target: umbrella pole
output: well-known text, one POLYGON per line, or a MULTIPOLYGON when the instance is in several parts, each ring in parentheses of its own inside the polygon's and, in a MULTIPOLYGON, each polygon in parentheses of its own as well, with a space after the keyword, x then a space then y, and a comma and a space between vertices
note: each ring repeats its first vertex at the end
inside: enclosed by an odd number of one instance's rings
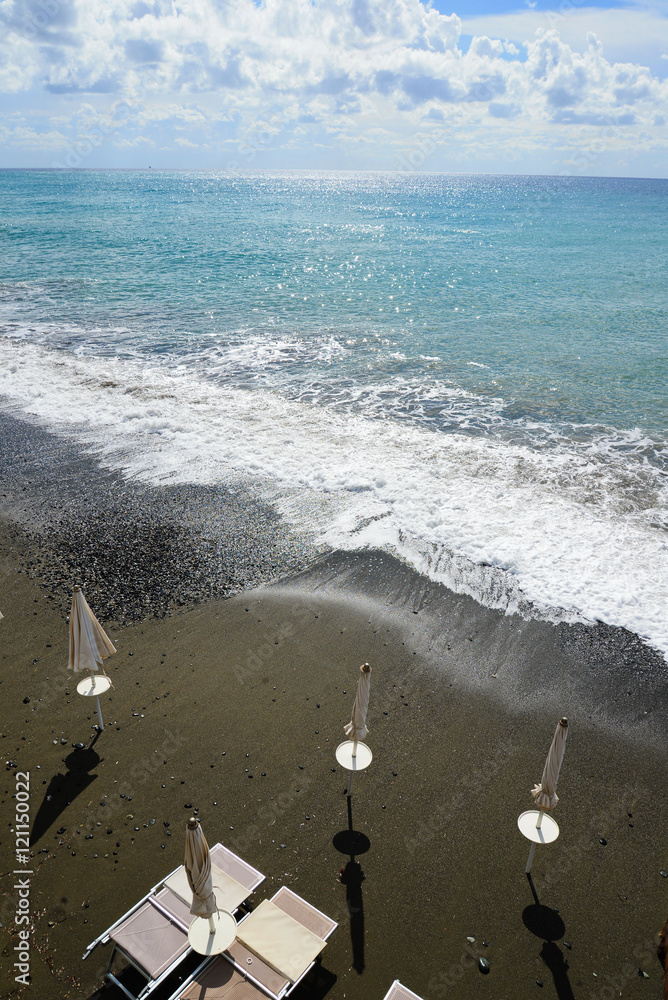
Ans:
MULTIPOLYGON (((534 857, 536 844, 532 843, 525 871, 527 875, 530 874, 531 867, 534 857)), ((542 809, 540 809, 536 823, 536 829, 540 829, 542 824, 544 813, 542 809)))
POLYGON ((347 795, 351 797, 353 784, 354 771, 356 764, 357 747, 358 741, 353 739, 352 760, 352 764, 353 766, 350 773, 347 795))
POLYGON ((208 919, 209 925, 209 930, 210 934, 214 934, 216 929, 214 919, 212 914, 208 919))
POLYGON ((96 696, 96 708, 99 722, 99 726, 100 730, 104 730, 104 725, 101 710, 99 699, 99 696, 96 696))
POLYGON ((534 857, 536 844, 532 843, 530 850, 528 859, 525 871, 528 876, 530 873, 531 867, 534 857))

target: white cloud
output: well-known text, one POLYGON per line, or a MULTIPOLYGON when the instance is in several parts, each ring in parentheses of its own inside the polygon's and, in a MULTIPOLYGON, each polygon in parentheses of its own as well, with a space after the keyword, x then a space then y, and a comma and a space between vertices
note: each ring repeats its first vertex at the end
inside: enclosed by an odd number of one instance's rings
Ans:
POLYGON ((553 11, 521 10, 511 13, 473 17, 462 16, 462 33, 469 35, 484 34, 525 44, 533 39, 537 31, 553 29, 558 31, 563 42, 573 49, 580 51, 585 47, 587 34, 593 32, 602 43, 608 59, 612 62, 631 62, 653 68, 656 73, 660 70, 661 53, 668 51, 668 20, 664 4, 634 4, 621 8, 612 7, 608 9, 582 6, 575 0, 565 2, 555 2, 553 11))
MULTIPOLYGON (((628 28, 627 11, 598 11, 569 8, 566 14, 550 15, 531 9, 511 15, 473 19, 445 16, 418 0, 220 0, 4 0, 0 5, 0 86, 6 94, 28 94, 36 117, 44 118, 44 134, 52 134, 55 121, 76 149, 93 133, 94 157, 112 146, 129 150, 152 144, 185 152, 193 148, 224 153, 248 164, 285 149, 288 165, 303 162, 303 155, 325 140, 347 166, 360 149, 366 159, 356 165, 395 165, 401 152, 431 142, 434 167, 460 161, 462 148, 478 156, 494 142, 497 156, 509 163, 528 150, 547 149, 563 159, 582 146, 582 129, 623 128, 612 146, 635 143, 629 130, 646 127, 650 148, 668 105, 668 83, 633 58, 611 59, 608 38, 622 50, 621 28, 628 28), (423 141, 422 125, 456 130, 458 146, 443 139, 423 141), (460 43, 462 30, 473 35, 468 51, 460 43)), ((649 11, 633 14, 660 47, 668 48, 667 19, 649 11)), ((35 147, 26 135, 26 151, 35 147)))

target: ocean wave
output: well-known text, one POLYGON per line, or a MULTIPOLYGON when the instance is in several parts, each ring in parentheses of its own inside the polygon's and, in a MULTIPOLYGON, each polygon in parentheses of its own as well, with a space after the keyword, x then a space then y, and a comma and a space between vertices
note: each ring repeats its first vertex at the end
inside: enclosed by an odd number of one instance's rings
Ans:
MULTIPOLYGON (((584 449, 562 431, 530 435, 528 424, 516 440, 498 433, 472 434, 399 418, 388 408, 389 386, 382 405, 326 405, 326 401, 291 398, 269 388, 245 389, 205 377, 185 364, 171 369, 168 361, 91 356, 6 337, 0 339, 0 390, 5 406, 55 432, 79 441, 110 466, 152 483, 253 481, 298 528, 323 543, 342 548, 381 547, 397 553, 424 573, 505 611, 601 620, 630 629, 667 654, 668 554, 665 475, 641 455, 650 446, 640 431, 615 436, 613 429, 592 427, 584 449)), ((497 425, 503 426, 502 404, 493 415, 497 425)))

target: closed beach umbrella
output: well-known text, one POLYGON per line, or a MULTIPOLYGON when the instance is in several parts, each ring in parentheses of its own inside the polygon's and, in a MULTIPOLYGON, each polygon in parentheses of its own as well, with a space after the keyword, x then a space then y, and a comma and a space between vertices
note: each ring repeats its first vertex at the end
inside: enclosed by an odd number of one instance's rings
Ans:
POLYGON ((366 717, 369 703, 370 687, 370 678, 371 668, 367 662, 361 666, 357 692, 353 706, 351 721, 345 727, 345 733, 353 741, 364 740, 369 732, 366 726, 366 717))
POLYGON ((76 673, 88 670, 95 672, 101 669, 104 674, 102 663, 104 659, 116 652, 116 650, 90 608, 79 586, 74 589, 69 628, 69 669, 76 673))
POLYGON ((522 813, 518 821, 521 832, 532 841, 525 872, 529 875, 537 842, 548 843, 557 838, 559 829, 555 821, 546 815, 557 805, 559 800, 556 792, 556 788, 560 770, 563 760, 568 729, 568 720, 564 717, 558 723, 546 760, 540 784, 534 786, 531 793, 539 810, 522 813))
POLYGON ((90 608, 80 588, 75 585, 69 627, 69 669, 75 673, 91 671, 91 676, 85 678, 77 684, 77 691, 84 697, 95 697, 100 730, 104 729, 99 698, 99 694, 105 693, 112 685, 103 668, 103 660, 117 651, 90 608), (96 679, 96 674, 99 670, 103 676, 96 679))
POLYGON ((544 810, 551 810, 556 806, 559 800, 556 792, 556 788, 560 770, 563 761, 568 730, 568 722, 566 718, 562 718, 558 724, 546 760, 540 784, 534 786, 531 793, 538 807, 544 810))
MULTIPOLYGON (((197 917, 212 918, 218 909, 213 887, 211 864, 208 845, 200 824, 192 817, 187 823, 185 857, 185 868, 189 884, 193 894, 193 899, 190 913, 197 917)), ((214 932, 213 922, 211 922, 211 932, 214 932)))
POLYGON ((337 750, 337 759, 351 770, 347 794, 352 795, 353 778, 355 770, 366 767, 371 759, 371 753, 366 745, 362 744, 365 754, 362 760, 358 760, 358 743, 365 739, 369 731, 366 726, 366 719, 369 703, 371 666, 367 663, 361 664, 357 691, 353 706, 351 720, 344 728, 345 733, 352 742, 352 748, 349 744, 343 744, 337 750), (339 752, 347 747, 347 751, 343 758, 339 756, 339 752), (346 760, 347 752, 351 756, 346 760))

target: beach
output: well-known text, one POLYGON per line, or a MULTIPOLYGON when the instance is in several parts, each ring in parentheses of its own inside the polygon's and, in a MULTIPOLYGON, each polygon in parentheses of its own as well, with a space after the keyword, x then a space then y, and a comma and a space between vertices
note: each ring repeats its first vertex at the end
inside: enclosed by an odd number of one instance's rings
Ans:
POLYGON ((166 513, 175 491, 128 482, 78 450, 20 421, 6 419, 0 531, 0 670, 5 776, 2 791, 2 997, 34 996, 44 1000, 116 995, 101 986, 109 948, 98 948, 82 963, 85 947, 183 860, 186 820, 197 814, 210 844, 220 841, 267 875, 255 904, 285 884, 339 922, 315 981, 294 996, 381 1000, 396 977, 426 1000, 442 998, 525 998, 543 988, 547 997, 660 997, 663 974, 655 953, 668 908, 667 685, 666 660, 631 632, 598 623, 553 623, 503 614, 427 579, 387 553, 313 550, 257 515, 254 498, 236 494, 239 524, 222 540, 203 493, 181 496, 178 518, 166 513), (105 728, 91 747, 96 719, 68 673, 68 603, 73 583, 80 582, 118 651, 106 664, 115 688, 101 699, 105 728), (369 840, 358 860, 365 878, 351 900, 337 877, 346 864, 347 776, 334 759, 350 715, 360 663, 372 664, 368 741, 374 761, 356 781, 351 807, 353 827, 369 840), (559 840, 536 851, 531 888, 524 872, 529 846, 517 829, 517 815, 530 808, 556 724, 566 714, 570 731, 558 788, 559 840), (30 774, 30 987, 15 983, 12 957, 17 928, 12 795, 20 772, 30 774), (76 564, 75 541, 85 539, 90 554, 104 537, 114 588, 88 557, 76 564), (208 551, 210 568, 229 566, 208 588, 193 571, 208 551), (489 975, 478 970, 478 958, 489 961, 489 975), (133 597, 121 608, 124 587, 133 597), (104 606, 115 595, 114 615, 104 606))

